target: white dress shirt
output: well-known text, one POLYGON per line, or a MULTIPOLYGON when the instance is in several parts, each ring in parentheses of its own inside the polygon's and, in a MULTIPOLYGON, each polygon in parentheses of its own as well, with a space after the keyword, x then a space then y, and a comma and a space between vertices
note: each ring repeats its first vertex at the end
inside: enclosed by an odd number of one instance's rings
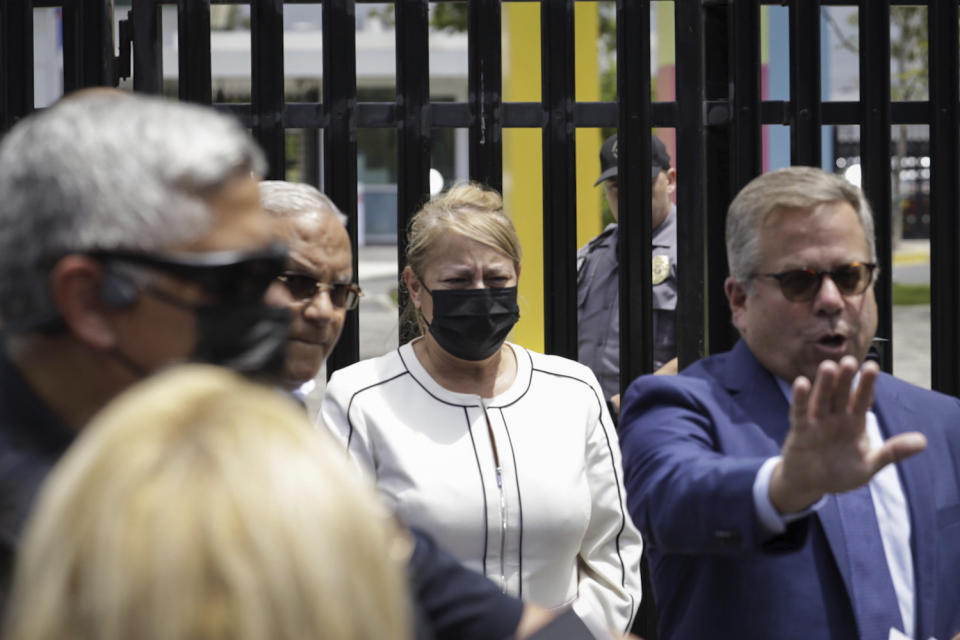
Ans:
MULTIPOLYGON (((908 637, 913 638, 915 633, 914 573, 910 543, 911 525, 906 497, 895 464, 889 464, 874 475, 868 485, 870 490, 879 527, 885 556, 897 598, 904 629, 908 637)), ((795 513, 780 514, 770 501, 769 488, 771 475, 780 457, 767 459, 758 472, 753 487, 753 497, 760 524, 772 535, 783 533, 789 523, 806 516, 820 508, 825 501, 825 497, 807 509, 795 513)), ((872 449, 880 448, 884 440, 875 414, 870 410, 866 418, 866 430, 872 449)), ((777 381, 789 404, 792 400, 792 387, 778 377, 777 381)), ((855 388, 859 380, 859 373, 853 384, 855 388)))

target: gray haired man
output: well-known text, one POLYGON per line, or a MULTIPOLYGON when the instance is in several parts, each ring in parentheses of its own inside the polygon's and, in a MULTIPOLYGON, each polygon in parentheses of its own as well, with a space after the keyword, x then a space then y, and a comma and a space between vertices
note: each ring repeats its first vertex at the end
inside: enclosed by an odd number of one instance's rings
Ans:
POLYGON ((322 393, 317 393, 315 381, 322 366, 339 339, 348 311, 356 308, 362 293, 353 273, 351 244, 345 226, 346 218, 326 195, 308 184, 269 180, 259 183, 261 203, 265 210, 275 218, 279 234, 288 247, 288 261, 279 279, 284 286, 270 289, 268 299, 272 304, 288 308, 292 317, 286 352, 286 364, 282 381, 284 386, 306 402, 312 413, 316 413, 322 393))
POLYGON ((0 315, 3 319, 0 367, 0 606, 2 610, 19 532, 45 475, 90 417, 123 389, 144 376, 169 364, 191 360, 227 365, 248 373, 280 373, 289 318, 286 311, 265 305, 264 294, 284 266, 285 250, 273 244, 273 229, 259 202, 256 179, 265 166, 261 153, 241 125, 204 107, 109 92, 84 92, 19 122, 0 142, 0 315))

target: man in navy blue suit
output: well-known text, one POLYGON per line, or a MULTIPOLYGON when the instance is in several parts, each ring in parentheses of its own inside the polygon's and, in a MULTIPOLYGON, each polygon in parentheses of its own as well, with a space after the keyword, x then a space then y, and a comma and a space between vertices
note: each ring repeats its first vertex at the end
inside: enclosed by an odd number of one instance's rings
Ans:
POLYGON ((873 286, 876 262, 872 213, 861 191, 837 176, 812 168, 793 167, 757 177, 738 194, 727 213, 726 242, 731 271, 724 288, 741 338, 732 350, 697 362, 676 377, 648 376, 636 380, 625 395, 620 436, 630 511, 647 544, 661 634, 664 639, 715 638, 887 640, 893 628, 911 638, 948 640, 960 631, 960 401, 896 380, 865 359, 878 322, 873 286))

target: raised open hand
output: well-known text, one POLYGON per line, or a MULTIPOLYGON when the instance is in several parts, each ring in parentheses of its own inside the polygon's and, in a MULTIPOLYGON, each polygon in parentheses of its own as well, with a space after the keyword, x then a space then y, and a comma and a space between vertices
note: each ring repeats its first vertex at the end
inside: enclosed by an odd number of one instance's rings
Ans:
POLYGON ((782 513, 797 511, 810 505, 825 494, 847 491, 865 484, 885 465, 918 453, 926 447, 926 438, 917 432, 899 434, 885 441, 880 448, 872 449, 865 429, 867 413, 873 402, 874 385, 879 371, 875 362, 866 362, 860 370, 860 377, 856 390, 851 387, 858 370, 858 362, 851 356, 846 356, 838 363, 828 360, 820 364, 813 386, 803 375, 793 382, 793 400, 790 411, 791 428, 784 443, 781 460, 771 476, 770 497, 775 507, 782 513))

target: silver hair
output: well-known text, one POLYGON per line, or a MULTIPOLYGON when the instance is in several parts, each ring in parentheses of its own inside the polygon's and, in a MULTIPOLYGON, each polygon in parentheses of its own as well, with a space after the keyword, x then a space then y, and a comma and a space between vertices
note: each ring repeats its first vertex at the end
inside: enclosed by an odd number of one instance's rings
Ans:
POLYGON ((795 166, 774 171, 755 178, 740 191, 729 206, 726 221, 726 244, 730 275, 749 289, 760 262, 759 230, 764 221, 779 210, 788 209, 812 209, 825 203, 842 202, 849 203, 857 214, 864 232, 870 261, 876 262, 876 250, 872 210, 861 189, 853 185, 839 175, 829 173, 818 168, 795 166))
POLYGON ((333 214, 342 224, 347 225, 347 217, 343 214, 329 197, 309 184, 275 180, 266 180, 259 183, 259 190, 261 205, 268 213, 278 217, 288 217, 314 213, 327 212, 333 214))
POLYGON ((99 249, 160 250, 195 239, 210 227, 213 217, 204 199, 234 177, 252 173, 262 175, 265 169, 264 155, 240 123, 207 107, 136 95, 119 95, 115 92, 87 92, 66 98, 45 111, 36 113, 18 123, 0 142, 0 313, 8 322, 53 313, 47 285, 49 268, 63 255, 99 249))

